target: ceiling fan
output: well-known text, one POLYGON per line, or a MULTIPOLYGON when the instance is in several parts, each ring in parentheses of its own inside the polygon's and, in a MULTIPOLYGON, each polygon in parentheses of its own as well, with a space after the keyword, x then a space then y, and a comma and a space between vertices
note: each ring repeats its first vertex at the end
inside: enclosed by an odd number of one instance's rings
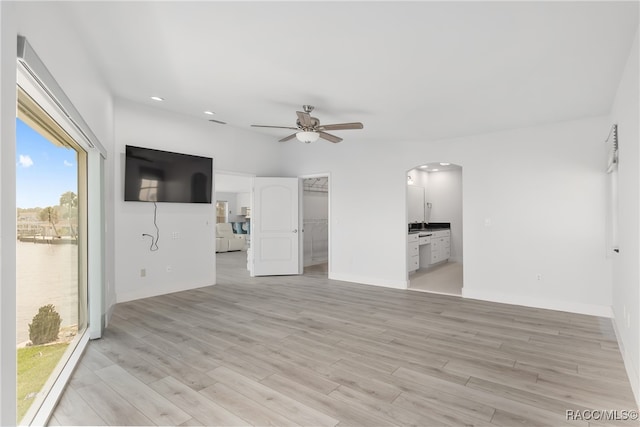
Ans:
POLYGON ((275 128, 282 129, 289 129, 297 131, 286 137, 279 140, 279 142, 284 142, 296 138, 301 142, 310 143, 317 141, 320 137, 333 143, 341 142, 344 139, 328 133, 325 131, 357 129, 363 129, 363 124, 359 122, 321 125, 319 119, 310 115, 314 108, 312 105, 303 105, 303 112, 297 111, 296 127, 259 125, 250 125, 253 127, 275 128))

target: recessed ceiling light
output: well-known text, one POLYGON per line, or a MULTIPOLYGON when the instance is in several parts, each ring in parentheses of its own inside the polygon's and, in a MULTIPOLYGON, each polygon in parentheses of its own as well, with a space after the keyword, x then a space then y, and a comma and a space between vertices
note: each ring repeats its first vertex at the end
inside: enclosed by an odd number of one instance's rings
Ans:
POLYGON ((432 169, 432 173, 433 172, 439 171, 439 169, 432 169))
POLYGON ((213 112, 208 110, 203 112, 205 113, 203 114, 210 115, 215 115, 215 112, 213 112))
POLYGON ((428 168, 428 165, 423 165, 421 166, 419 167, 421 168, 428 168))
POLYGON ((151 96, 150 98, 155 101, 164 101, 164 98, 156 96, 151 96))
POLYGON ((443 166, 448 166, 451 164, 447 162, 441 162, 440 165, 443 166))

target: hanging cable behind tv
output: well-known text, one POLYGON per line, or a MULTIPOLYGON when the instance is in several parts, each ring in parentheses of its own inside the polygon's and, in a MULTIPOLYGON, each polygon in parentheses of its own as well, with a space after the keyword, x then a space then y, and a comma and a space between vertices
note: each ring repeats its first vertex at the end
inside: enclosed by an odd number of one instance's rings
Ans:
POLYGON ((149 250, 153 252, 159 250, 158 242, 159 240, 159 228, 157 224, 157 203, 153 201, 154 205, 154 214, 153 219, 154 227, 156 228, 156 232, 155 236, 145 233, 142 234, 143 237, 147 237, 151 238, 151 244, 149 250))

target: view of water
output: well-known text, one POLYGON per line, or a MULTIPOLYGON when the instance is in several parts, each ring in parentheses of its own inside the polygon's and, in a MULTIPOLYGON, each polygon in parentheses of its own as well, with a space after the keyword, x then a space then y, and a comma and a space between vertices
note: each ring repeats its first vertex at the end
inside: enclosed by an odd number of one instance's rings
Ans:
POLYGON ((78 321, 78 246, 74 244, 60 244, 56 245, 21 242, 16 242, 17 260, 17 345, 29 340, 29 325, 41 306, 52 303, 62 319, 61 327, 76 325, 78 321))

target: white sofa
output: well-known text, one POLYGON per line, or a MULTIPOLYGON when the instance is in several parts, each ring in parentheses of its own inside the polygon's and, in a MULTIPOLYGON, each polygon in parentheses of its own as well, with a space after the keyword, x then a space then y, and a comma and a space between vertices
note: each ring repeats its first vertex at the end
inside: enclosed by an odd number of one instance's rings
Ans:
POLYGON ((216 226, 216 252, 238 251, 245 249, 246 243, 245 235, 241 234, 234 234, 231 223, 218 223, 216 226))

